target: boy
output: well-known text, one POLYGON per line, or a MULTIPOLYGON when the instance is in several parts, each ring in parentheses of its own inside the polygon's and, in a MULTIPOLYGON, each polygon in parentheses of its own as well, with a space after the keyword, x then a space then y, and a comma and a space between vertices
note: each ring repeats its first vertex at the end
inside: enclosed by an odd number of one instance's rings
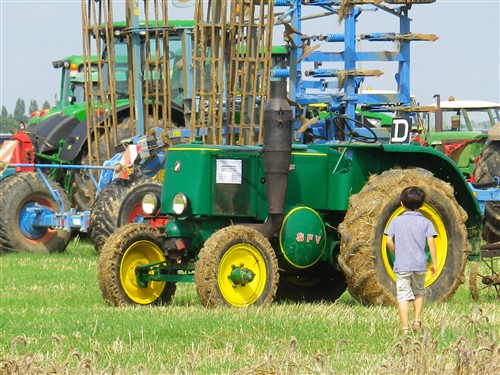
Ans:
POLYGON ((408 334, 408 325, 410 306, 412 300, 415 312, 413 327, 418 330, 421 325, 421 315, 424 302, 424 290, 425 275, 427 271, 427 260, 425 252, 425 245, 427 244, 432 260, 430 270, 433 276, 436 272, 436 254, 434 238, 437 234, 433 224, 417 210, 423 206, 425 199, 425 193, 421 188, 412 186, 404 189, 400 197, 402 205, 406 210, 403 214, 392 220, 385 232, 387 239, 386 243, 389 250, 395 255, 394 270, 396 277, 397 298, 399 307, 399 314, 404 334, 408 334))

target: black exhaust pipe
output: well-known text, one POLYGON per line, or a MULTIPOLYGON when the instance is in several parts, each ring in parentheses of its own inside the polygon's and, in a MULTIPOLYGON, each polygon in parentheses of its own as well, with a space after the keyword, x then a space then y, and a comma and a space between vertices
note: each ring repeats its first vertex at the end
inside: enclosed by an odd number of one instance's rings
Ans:
POLYGON ((284 215, 284 207, 291 156, 291 149, 293 133, 293 113, 287 99, 287 90, 286 81, 280 80, 271 82, 270 98, 264 110, 264 145, 263 149, 268 207, 268 216, 265 224, 250 225, 269 239, 277 235, 281 227, 284 215))

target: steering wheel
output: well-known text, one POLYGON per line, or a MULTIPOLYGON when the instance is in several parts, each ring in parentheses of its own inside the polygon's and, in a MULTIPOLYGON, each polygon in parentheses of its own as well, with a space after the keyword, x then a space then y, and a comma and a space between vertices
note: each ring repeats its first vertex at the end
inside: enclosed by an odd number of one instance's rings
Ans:
POLYGON ((362 122, 358 120, 351 118, 343 116, 335 116, 333 119, 333 123, 338 132, 342 133, 348 138, 354 139, 360 142, 369 143, 374 143, 378 141, 378 137, 372 129, 362 122), (361 134, 353 127, 349 123, 349 121, 353 121, 355 123, 368 130, 370 134, 366 135, 361 134), (344 122, 344 127, 341 126, 340 122, 342 119, 344 122))

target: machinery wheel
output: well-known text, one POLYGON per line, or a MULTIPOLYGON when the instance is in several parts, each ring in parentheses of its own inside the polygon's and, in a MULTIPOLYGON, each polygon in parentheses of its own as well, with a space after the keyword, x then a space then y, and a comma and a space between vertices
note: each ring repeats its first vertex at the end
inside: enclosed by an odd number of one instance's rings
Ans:
POLYGON ((236 225, 221 229, 213 234, 205 243, 199 254, 199 258, 195 266, 195 282, 199 298, 204 306, 216 306, 221 305, 241 307, 252 305, 262 306, 271 303, 275 297, 279 278, 277 258, 268 240, 260 233, 254 229, 244 226, 236 225))
POLYGON ((134 174, 130 176, 130 180, 117 179, 112 181, 102 190, 92 208, 90 217, 89 232, 90 238, 97 252, 100 252, 105 243, 113 232, 118 228, 126 224, 141 221, 144 215, 141 205, 143 196, 147 193, 152 193, 160 197, 162 186, 161 182, 146 176, 134 174))
MULTIPOLYGON (((494 177, 499 177, 500 155, 500 141, 488 141, 484 147, 479 161, 474 170, 475 182, 480 183, 485 183, 492 182, 494 177)), ((483 238, 486 242, 491 243, 500 242, 500 202, 496 201, 486 202, 484 216, 483 238)))
MULTIPOLYGON (((0 205, 0 243, 2 247, 2 252, 14 252, 25 251, 37 253, 63 252, 70 240, 71 233, 66 231, 47 228, 35 227, 31 225, 31 219, 34 214, 30 212, 36 203, 58 211, 60 207, 50 193, 41 177, 35 173, 16 173, 1 183, 1 190, 7 195, 0 205)), ((70 203, 65 192, 55 183, 50 181, 51 187, 57 191, 64 203, 65 209, 69 211, 70 203)))
POLYGON ((485 259, 481 262, 476 261, 472 262, 470 271, 469 282, 469 287, 472 299, 476 301, 486 298, 493 298, 500 299, 500 274, 494 270, 498 268, 499 259, 490 258, 487 260, 485 259))
POLYGON ((143 305, 167 303, 171 301, 176 289, 176 283, 155 281, 148 282, 146 288, 138 285, 135 272, 136 266, 157 262, 164 262, 165 258, 160 246, 159 232, 154 228, 144 224, 129 224, 120 228, 111 236, 103 247, 99 257, 98 272, 98 283, 105 301, 116 306, 123 306, 133 304, 143 305))
POLYGON ((372 176, 360 192, 350 198, 350 207, 344 220, 339 227, 341 238, 341 246, 339 262, 346 275, 349 292, 362 303, 371 304, 396 304, 395 275, 393 271, 393 256, 386 247, 386 240, 383 233, 392 219, 405 211, 400 204, 400 193, 406 186, 419 186, 427 193, 426 201, 420 211, 432 222, 438 234, 436 241, 437 271, 435 275, 427 274, 425 283, 426 289, 426 299, 432 301, 444 301, 450 298, 465 280, 465 267, 471 247, 468 241, 465 223, 467 216, 465 212, 458 204, 453 195, 453 188, 448 184, 436 178, 428 171, 419 168, 402 170, 396 169, 386 171, 379 175, 372 176))
MULTIPOLYGON (((86 211, 90 210, 93 197, 92 181, 91 180, 84 170, 77 169, 73 170, 71 178, 71 201, 76 209, 80 211, 86 211)), ((86 149, 77 164, 84 165, 88 165, 89 161, 86 149)))
POLYGON ((313 266, 304 273, 304 270, 296 271, 284 271, 280 272, 280 279, 276 296, 276 300, 286 300, 296 302, 316 302, 320 301, 333 302, 337 300, 345 291, 347 287, 345 277, 341 271, 338 271, 323 263, 313 266))

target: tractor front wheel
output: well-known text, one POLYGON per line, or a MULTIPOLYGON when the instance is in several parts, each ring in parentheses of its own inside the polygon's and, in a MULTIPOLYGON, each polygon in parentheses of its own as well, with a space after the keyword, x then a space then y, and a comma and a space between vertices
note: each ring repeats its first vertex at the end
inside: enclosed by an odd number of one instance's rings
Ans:
MULTIPOLYGON (((38 214, 37 207, 45 207, 51 211, 59 212, 60 207, 41 178, 37 173, 17 173, 4 180, 1 185, 2 195, 2 202, 0 206, 0 236, 1 252, 13 252, 26 251, 34 253, 47 253, 64 251, 71 238, 71 233, 62 229, 55 229, 36 225, 36 220, 44 213, 38 214)), ((61 198, 66 210, 70 210, 70 202, 65 192, 54 181, 49 181, 51 188, 55 190, 61 198)))
POLYGON ((98 254, 106 242, 113 232, 118 228, 126 224, 143 221, 144 213, 141 205, 142 199, 146 193, 152 193, 160 197, 162 186, 161 182, 146 176, 140 175, 132 175, 129 180, 117 179, 112 181, 102 190, 92 208, 90 217, 89 232, 90 238, 98 254))
POLYGON ((176 289, 176 284, 172 282, 150 281, 145 285, 140 285, 137 279, 136 268, 141 265, 166 261, 161 248, 158 230, 145 224, 129 224, 120 228, 111 236, 103 247, 99 257, 98 272, 98 283, 105 301, 116 306, 123 306, 132 304, 145 305, 167 303, 171 301, 176 289))
POLYGON ((420 211, 434 226, 438 234, 435 240, 436 245, 437 271, 435 275, 427 273, 425 283, 427 300, 440 302, 449 299, 465 280, 465 267, 470 250, 465 223, 467 216, 454 197, 453 187, 441 180, 433 177, 432 173, 423 169, 416 168, 403 170, 388 170, 379 175, 372 176, 360 192, 350 198, 350 207, 344 220, 339 227, 341 238, 341 248, 339 260, 347 279, 349 292, 358 300, 366 304, 396 304, 395 274, 393 270, 393 257, 387 248, 384 232, 391 220, 404 212, 400 202, 400 192, 407 186, 420 186, 426 193, 426 201, 420 211))
POLYGON ((205 243, 199 254, 199 258, 195 266, 195 282, 199 298, 204 306, 216 306, 221 305, 241 307, 252 305, 262 306, 271 303, 275 297, 279 278, 277 258, 268 240, 259 232, 251 228, 239 224, 221 229, 213 234, 205 243))

